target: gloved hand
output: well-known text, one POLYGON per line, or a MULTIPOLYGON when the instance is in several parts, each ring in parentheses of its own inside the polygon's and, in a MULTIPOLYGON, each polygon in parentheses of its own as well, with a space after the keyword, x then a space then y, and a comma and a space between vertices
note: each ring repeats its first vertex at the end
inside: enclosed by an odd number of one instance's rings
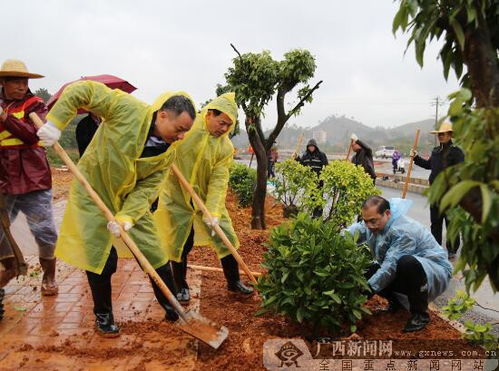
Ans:
POLYGON ((215 229, 215 226, 219 225, 219 219, 218 217, 214 217, 211 219, 210 219, 205 216, 203 217, 203 221, 210 229, 211 227, 211 236, 214 237, 216 233, 214 227, 215 229))
POLYGON ((410 157, 414 157, 418 156, 418 152, 412 149, 411 149, 410 153, 410 157))
POLYGON ((352 133, 351 138, 352 141, 355 142, 358 140, 358 136, 357 138, 356 134, 352 133))
POLYGON ((116 237, 120 237, 121 233, 120 229, 120 225, 126 231, 130 230, 134 224, 129 221, 120 222, 116 221, 109 221, 107 225, 107 229, 116 237))
POLYGON ((43 125, 37 132, 38 137, 41 139, 43 147, 44 146, 53 146, 59 139, 61 135, 61 131, 52 123, 48 121, 48 122, 43 125))

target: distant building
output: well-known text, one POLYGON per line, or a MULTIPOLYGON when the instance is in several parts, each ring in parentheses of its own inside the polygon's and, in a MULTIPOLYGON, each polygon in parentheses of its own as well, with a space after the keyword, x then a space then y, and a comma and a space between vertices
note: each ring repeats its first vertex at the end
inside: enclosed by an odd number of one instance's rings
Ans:
POLYGON ((317 131, 313 131, 313 137, 317 142, 318 144, 322 144, 326 143, 327 139, 327 132, 323 130, 315 130, 317 131))

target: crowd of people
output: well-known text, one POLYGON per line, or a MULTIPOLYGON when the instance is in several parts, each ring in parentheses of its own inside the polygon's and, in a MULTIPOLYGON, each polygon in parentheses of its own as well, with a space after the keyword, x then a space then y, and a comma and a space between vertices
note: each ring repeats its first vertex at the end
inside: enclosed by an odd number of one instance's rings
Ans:
MULTIPOLYGON (((3 223, 0 232, 0 317, 3 312, 1 304, 4 294, 2 287, 19 274, 23 261, 8 230, 8 224, 14 221, 19 212, 24 213, 39 250, 39 261, 43 271, 41 295, 57 295, 58 291, 55 275, 57 258, 85 271, 93 298, 96 329, 101 335, 111 337, 119 335, 120 330, 113 317, 111 279, 117 268, 118 257, 128 255, 120 246, 120 237, 124 230, 128 232, 146 258, 181 303, 190 302, 190 291, 186 276, 188 255, 195 245, 209 245, 215 250, 221 262, 229 290, 251 296, 253 289, 240 280, 238 262, 213 231, 218 225, 237 249, 240 244, 225 205, 225 200, 234 149, 229 137, 237 120, 238 110, 234 93, 225 93, 212 100, 198 113, 190 95, 181 91, 168 91, 160 94, 153 104, 149 105, 126 93, 92 81, 80 81, 67 86, 49 113, 43 100, 33 95, 29 88, 29 79, 42 78, 40 74, 32 73, 21 60, 6 60, 0 68, 0 207, 3 223), (80 156, 78 168, 116 218, 109 222, 79 182, 73 182, 60 230, 57 235, 52 208, 51 174, 45 148, 58 142, 62 132, 75 117, 80 108, 89 112, 76 129, 80 156), (205 203, 213 218, 206 218, 169 168, 174 163, 205 203), (45 123, 38 129, 28 116, 35 112, 45 123)), ((429 321, 427 304, 446 289, 452 270, 445 250, 441 248, 443 215, 435 207, 431 208, 431 234, 420 224, 404 215, 404 206, 377 196, 365 200, 360 221, 344 232, 360 233, 360 242, 367 242, 373 253, 373 264, 366 276, 370 289, 366 295, 379 294, 389 299, 389 310, 395 310, 404 305, 404 295, 412 317, 403 329, 408 332, 422 330, 429 321)), ((427 160, 413 153, 416 165, 431 169, 430 182, 445 168, 463 160, 462 151, 451 142, 452 127, 446 122, 436 133, 441 143, 427 160)), ((352 134, 353 163, 362 167, 375 183, 376 178, 371 147, 352 134)), ((314 139, 310 139, 303 154, 295 159, 319 175, 329 161, 314 139)), ((174 321, 179 317, 155 282, 151 280, 155 296, 165 312, 165 320, 174 321)), ((273 167, 278 158, 276 146, 268 154, 270 176, 274 176, 273 167)), ((455 252, 458 243, 453 240, 448 252, 455 252)), ((322 215, 322 210, 314 210, 314 216, 322 215)))

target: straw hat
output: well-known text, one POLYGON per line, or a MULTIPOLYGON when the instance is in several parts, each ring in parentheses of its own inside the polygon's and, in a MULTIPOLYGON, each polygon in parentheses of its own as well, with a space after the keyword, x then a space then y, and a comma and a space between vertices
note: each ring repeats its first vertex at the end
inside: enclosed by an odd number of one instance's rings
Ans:
POLYGON ((2 65, 0 69, 0 78, 5 77, 10 77, 33 78, 41 78, 45 76, 29 72, 24 62, 19 60, 11 59, 7 59, 2 65))
POLYGON ((447 120, 441 123, 439 130, 435 130, 430 132, 430 133, 434 134, 450 132, 453 132, 452 123, 449 121, 447 120))

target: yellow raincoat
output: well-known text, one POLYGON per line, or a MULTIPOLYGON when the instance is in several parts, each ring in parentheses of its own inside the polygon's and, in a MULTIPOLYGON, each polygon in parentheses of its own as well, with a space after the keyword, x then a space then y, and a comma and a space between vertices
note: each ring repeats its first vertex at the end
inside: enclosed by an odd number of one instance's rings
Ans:
MULTIPOLYGON (((234 148, 228 136, 234 128, 237 117, 237 107, 234 93, 226 93, 214 99, 198 114, 193 126, 176 148, 176 157, 174 162, 181 172, 204 202, 212 215, 219 218, 220 226, 234 246, 238 248, 239 242, 233 228, 232 223, 225 205, 226 192, 228 187, 229 169, 233 161, 234 148), (206 116, 209 109, 216 109, 226 114, 231 118, 233 123, 228 132, 217 138, 209 133, 206 126, 206 116)), ((219 259, 231 254, 218 236, 211 237, 211 231, 202 220, 202 214, 192 200, 189 194, 181 185, 173 172, 169 172, 165 181, 162 185, 158 207, 154 217, 162 245, 167 253, 169 260, 180 262, 183 248, 192 228, 194 227, 194 244, 198 246, 210 245, 216 250, 219 259)))
MULTIPOLYGON (((151 106, 122 91, 109 89, 105 85, 90 81, 85 81, 69 85, 46 117, 62 131, 74 117, 78 108, 83 108, 103 118, 102 122, 93 139, 78 164, 79 169, 107 206, 119 221, 129 220, 135 224, 129 233, 141 251, 156 269, 169 261, 164 251, 160 249, 156 231, 149 208, 158 195, 161 182, 174 157, 174 144, 164 153, 154 157, 140 158, 153 120, 153 113, 158 110, 167 99, 174 95, 190 96, 182 92, 168 92, 161 95, 151 106)), ((76 179, 72 183, 69 198, 55 250, 56 256, 68 263, 85 270, 100 274, 108 258, 113 242, 113 236, 107 229, 107 220, 76 179)), ((119 256, 130 256, 119 249, 119 256)))

